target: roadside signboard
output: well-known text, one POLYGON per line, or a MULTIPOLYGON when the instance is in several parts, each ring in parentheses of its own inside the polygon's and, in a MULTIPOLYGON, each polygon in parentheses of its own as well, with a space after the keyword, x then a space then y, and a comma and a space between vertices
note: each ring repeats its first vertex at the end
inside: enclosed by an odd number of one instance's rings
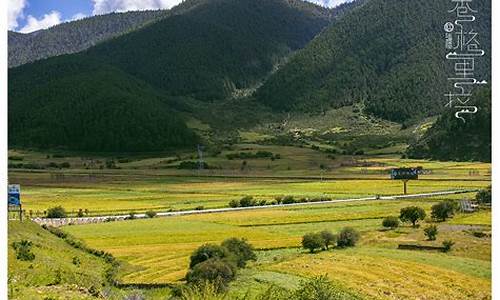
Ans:
POLYGON ((399 168, 395 169, 391 169, 391 179, 396 180, 411 180, 418 179, 418 176, 420 172, 419 168, 399 168))
POLYGON ((16 184, 12 184, 8 185, 8 205, 20 206, 21 205, 20 192, 20 185, 16 184))

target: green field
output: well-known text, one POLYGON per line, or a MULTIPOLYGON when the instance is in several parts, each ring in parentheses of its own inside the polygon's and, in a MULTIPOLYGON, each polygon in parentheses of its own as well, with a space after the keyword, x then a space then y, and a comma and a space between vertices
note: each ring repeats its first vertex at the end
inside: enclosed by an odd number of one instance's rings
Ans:
MULTIPOLYGON (((438 279, 445 286, 451 284, 452 274, 456 274, 460 281, 455 285, 467 292, 466 279, 479 282, 473 288, 482 289, 485 295, 489 294, 490 258, 490 239, 478 239, 465 232, 469 227, 460 221, 467 218, 460 215, 448 223, 439 225, 441 233, 437 242, 423 242, 436 244, 447 238, 453 239, 457 244, 451 254, 412 252, 396 249, 397 242, 424 241, 421 231, 406 226, 396 231, 381 231, 381 217, 391 215, 397 215, 401 207, 414 204, 429 209, 434 200, 424 201, 412 201, 345 204, 315 207, 227 213, 146 220, 137 220, 90 225, 65 227, 66 231, 83 240, 90 246, 108 251, 126 263, 119 278, 127 283, 156 283, 175 282, 182 279, 187 270, 189 254, 197 247, 206 242, 217 243, 226 238, 234 236, 246 238, 259 249, 271 249, 292 248, 288 250, 264 250, 260 256, 266 257, 272 255, 279 259, 260 259, 249 272, 254 272, 256 277, 260 272, 267 271, 304 276, 314 275, 306 270, 330 256, 342 261, 347 270, 358 269, 365 264, 376 263, 377 269, 373 269, 373 274, 366 272, 366 276, 374 276, 384 271, 385 263, 382 259, 398 263, 396 275, 410 267, 405 276, 429 267, 429 275, 442 269, 448 272, 438 279), (352 226, 364 234, 361 247, 349 250, 342 250, 320 255, 308 263, 312 256, 297 248, 304 233, 326 229, 336 231, 345 226, 352 226)), ((330 267, 313 268, 320 274, 326 273, 343 284, 349 283, 355 274, 338 274, 335 263, 330 267)), ((491 215, 482 211, 476 216, 483 221, 482 230, 489 230, 491 215)), ((372 297, 382 288, 376 281, 371 289, 359 291, 372 297)), ((388 290, 404 298, 398 288, 388 290)), ((443 293, 454 295, 451 290, 439 289, 443 293)), ((429 295, 430 299, 437 299, 435 295, 429 295)), ((483 299, 475 296, 469 299, 483 299)))
MULTIPOLYGON (((135 220, 63 227, 64 231, 85 242, 87 246, 112 253, 121 264, 116 279, 123 284, 178 284, 183 282, 191 252, 204 243, 218 243, 229 237, 247 238, 258 250, 258 260, 240 273, 228 292, 231 297, 262 292, 272 285, 293 289, 305 278, 325 274, 337 284, 368 299, 414 299, 415 293, 422 295, 422 299, 491 299, 491 212, 485 209, 472 214, 459 214, 447 222, 438 223, 439 233, 437 241, 426 241, 421 229, 405 226, 393 231, 382 230, 381 219, 387 216, 397 216, 401 208, 411 205, 422 206, 428 213, 425 223, 431 223, 430 206, 442 200, 474 199, 475 193, 466 194, 407 200, 386 200, 328 204, 135 220), (362 232, 362 240, 356 248, 309 254, 300 248, 301 237, 306 233, 327 230, 338 231, 348 225, 362 232), (439 246, 447 238, 457 243, 449 253, 397 250, 398 243, 416 243, 439 246), (486 237, 474 237, 473 231, 486 232, 486 237)), ((45 154, 28 151, 10 151, 11 161, 43 165, 66 162, 72 167, 63 169, 49 168, 34 169, 14 168, 9 169, 9 182, 22 184, 22 199, 27 215, 40 216, 50 207, 61 205, 73 216, 80 209, 89 211, 89 215, 126 214, 130 212, 187 210, 202 206, 206 208, 228 207, 228 201, 250 195, 257 199, 273 200, 277 196, 291 195, 297 198, 327 196, 333 199, 341 199, 380 195, 402 194, 402 181, 390 181, 388 173, 392 167, 421 166, 428 172, 407 184, 411 194, 448 190, 485 188, 491 184, 491 164, 472 162, 443 162, 403 159, 397 154, 366 155, 360 156, 337 155, 332 159, 327 152, 307 147, 264 146, 253 144, 239 144, 217 155, 207 155, 205 162, 218 168, 201 170, 181 170, 176 167, 181 161, 196 161, 196 154, 187 152, 134 156, 125 159, 112 156, 95 156, 91 158, 73 153, 62 155, 57 153, 45 154), (243 170, 241 159, 227 159, 226 154, 259 150, 280 154, 280 159, 248 159, 243 170), (107 160, 115 160, 116 166, 112 168, 100 167, 107 160)), ((155 299, 154 293, 164 296, 170 292, 167 288, 147 291, 150 298, 155 299)), ((112 295, 123 295, 123 290, 114 289, 112 295)), ((245 134, 247 139, 258 139, 255 135, 245 134)))
MULTIPOLYGON (((470 162, 441 162, 403 159, 395 155, 361 156, 339 156, 332 160, 326 153, 308 148, 271 146, 264 146, 253 144, 234 145, 235 150, 224 152, 216 156, 208 156, 205 162, 221 168, 204 170, 180 170, 175 167, 180 161, 171 162, 172 156, 136 156, 126 159, 99 157, 48 155, 36 152, 9 151, 10 158, 23 158, 19 163, 42 165, 68 163, 72 166, 68 169, 49 168, 40 170, 9 169, 9 182, 22 184, 24 208, 28 214, 41 217, 47 208, 58 205, 65 207, 73 215, 80 209, 89 211, 90 215, 103 215, 115 213, 143 212, 149 210, 180 210, 193 209, 200 206, 207 208, 225 207, 230 200, 249 195, 259 199, 272 200, 275 196, 291 195, 298 197, 311 197, 326 196, 336 199, 382 195, 402 194, 402 182, 390 180, 388 172, 392 167, 421 166, 428 172, 417 180, 408 182, 408 193, 421 193, 451 189, 480 188, 490 185, 490 164, 470 162), (281 155, 281 159, 248 159, 245 170, 241 170, 242 159, 227 160, 225 153, 237 153, 237 149, 244 152, 253 152, 262 150, 281 155), (109 169, 96 167, 111 159, 115 160, 117 168, 109 169), (86 168, 92 161, 93 167, 86 168)), ((184 160, 190 161, 195 154, 183 153, 184 160)))

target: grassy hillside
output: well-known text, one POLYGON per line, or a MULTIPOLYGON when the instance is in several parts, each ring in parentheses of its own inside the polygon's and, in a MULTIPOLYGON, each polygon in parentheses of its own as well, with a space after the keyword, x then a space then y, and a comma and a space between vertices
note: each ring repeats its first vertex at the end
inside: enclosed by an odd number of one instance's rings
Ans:
POLYGON ((60 147, 76 150, 117 152, 166 150, 170 148, 190 146, 196 143, 197 138, 171 108, 172 101, 143 82, 116 68, 96 60, 86 59, 78 59, 79 55, 57 57, 43 63, 24 66, 10 70, 9 93, 9 146, 51 148, 60 147))
POLYGON ((105 275, 106 269, 110 267, 103 260, 72 247, 65 242, 30 221, 9 221, 8 228, 8 234, 9 248, 8 253, 9 273, 9 299, 48 299, 45 297, 54 297, 52 299, 95 299, 106 284, 105 275), (32 243, 31 251, 35 256, 33 261, 23 261, 16 258, 16 252, 12 246, 13 242, 19 242, 24 239, 32 243))
MULTIPOLYGON (((295 55, 259 89, 255 95, 259 101, 278 111, 303 110, 307 111, 324 109, 330 106, 338 107, 358 102, 364 103, 366 111, 383 118, 399 122, 403 122, 435 114, 442 109, 447 78, 442 26, 451 16, 446 12, 452 8, 448 1, 371 0, 353 10, 323 32, 302 50, 295 55)), ((474 3, 478 18, 474 25, 476 31, 481 33, 481 45, 486 51, 486 56, 475 67, 479 78, 487 78, 490 70, 489 56, 490 26, 490 1, 474 3)))
POLYGON ((54 26, 48 29, 25 34, 14 32, 8 32, 8 63, 9 67, 14 67, 41 59, 64 54, 79 52, 107 39, 123 34, 141 27, 148 23, 156 21, 168 13, 165 11, 142 11, 138 12, 114 13, 86 18, 79 20, 54 26))

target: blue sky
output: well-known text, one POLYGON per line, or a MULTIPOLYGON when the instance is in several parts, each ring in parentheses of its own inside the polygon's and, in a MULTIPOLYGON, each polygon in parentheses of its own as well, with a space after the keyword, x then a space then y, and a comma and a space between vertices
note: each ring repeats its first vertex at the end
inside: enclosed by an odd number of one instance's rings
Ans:
MULTIPOLYGON (((8 0, 8 29, 25 33, 47 28, 58 24, 62 22, 70 21, 97 14, 103 14, 115 11, 124 11, 149 9, 170 8, 182 1, 180 0, 8 0)), ((348 0, 307 0, 322 5, 332 7, 348 0)))

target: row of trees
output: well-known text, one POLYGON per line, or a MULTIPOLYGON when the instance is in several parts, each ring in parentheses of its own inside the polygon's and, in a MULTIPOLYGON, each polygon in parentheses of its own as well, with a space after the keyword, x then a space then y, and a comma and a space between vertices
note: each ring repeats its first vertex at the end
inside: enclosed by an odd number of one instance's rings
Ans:
POLYGON ((246 196, 240 199, 234 199, 229 202, 229 206, 234 208, 237 207, 241 207, 262 206, 267 205, 286 204, 301 203, 330 201, 333 200, 329 197, 324 196, 320 197, 309 198, 303 197, 299 198, 295 198, 294 196, 289 195, 287 196, 277 196, 274 200, 268 201, 264 199, 261 200, 255 199, 251 196, 246 196))
POLYGON ((330 246, 336 246, 340 248, 350 247, 354 247, 360 238, 360 233, 354 229, 350 227, 344 227, 338 234, 334 234, 330 231, 326 230, 316 233, 308 233, 303 236, 302 241, 302 247, 308 250, 312 253, 318 250, 328 250, 330 246))
MULTIPOLYGON (((427 215, 424 209, 420 207, 414 206, 410 206, 401 209, 399 217, 391 216, 384 218, 382 222, 382 226, 393 229, 398 227, 400 222, 407 223, 411 223, 413 227, 417 227, 419 221, 421 221, 425 219, 427 215)), ((431 218, 437 221, 442 222, 449 218, 453 217, 454 213, 458 208, 457 204, 454 201, 448 200, 435 204, 431 208, 431 218)))

